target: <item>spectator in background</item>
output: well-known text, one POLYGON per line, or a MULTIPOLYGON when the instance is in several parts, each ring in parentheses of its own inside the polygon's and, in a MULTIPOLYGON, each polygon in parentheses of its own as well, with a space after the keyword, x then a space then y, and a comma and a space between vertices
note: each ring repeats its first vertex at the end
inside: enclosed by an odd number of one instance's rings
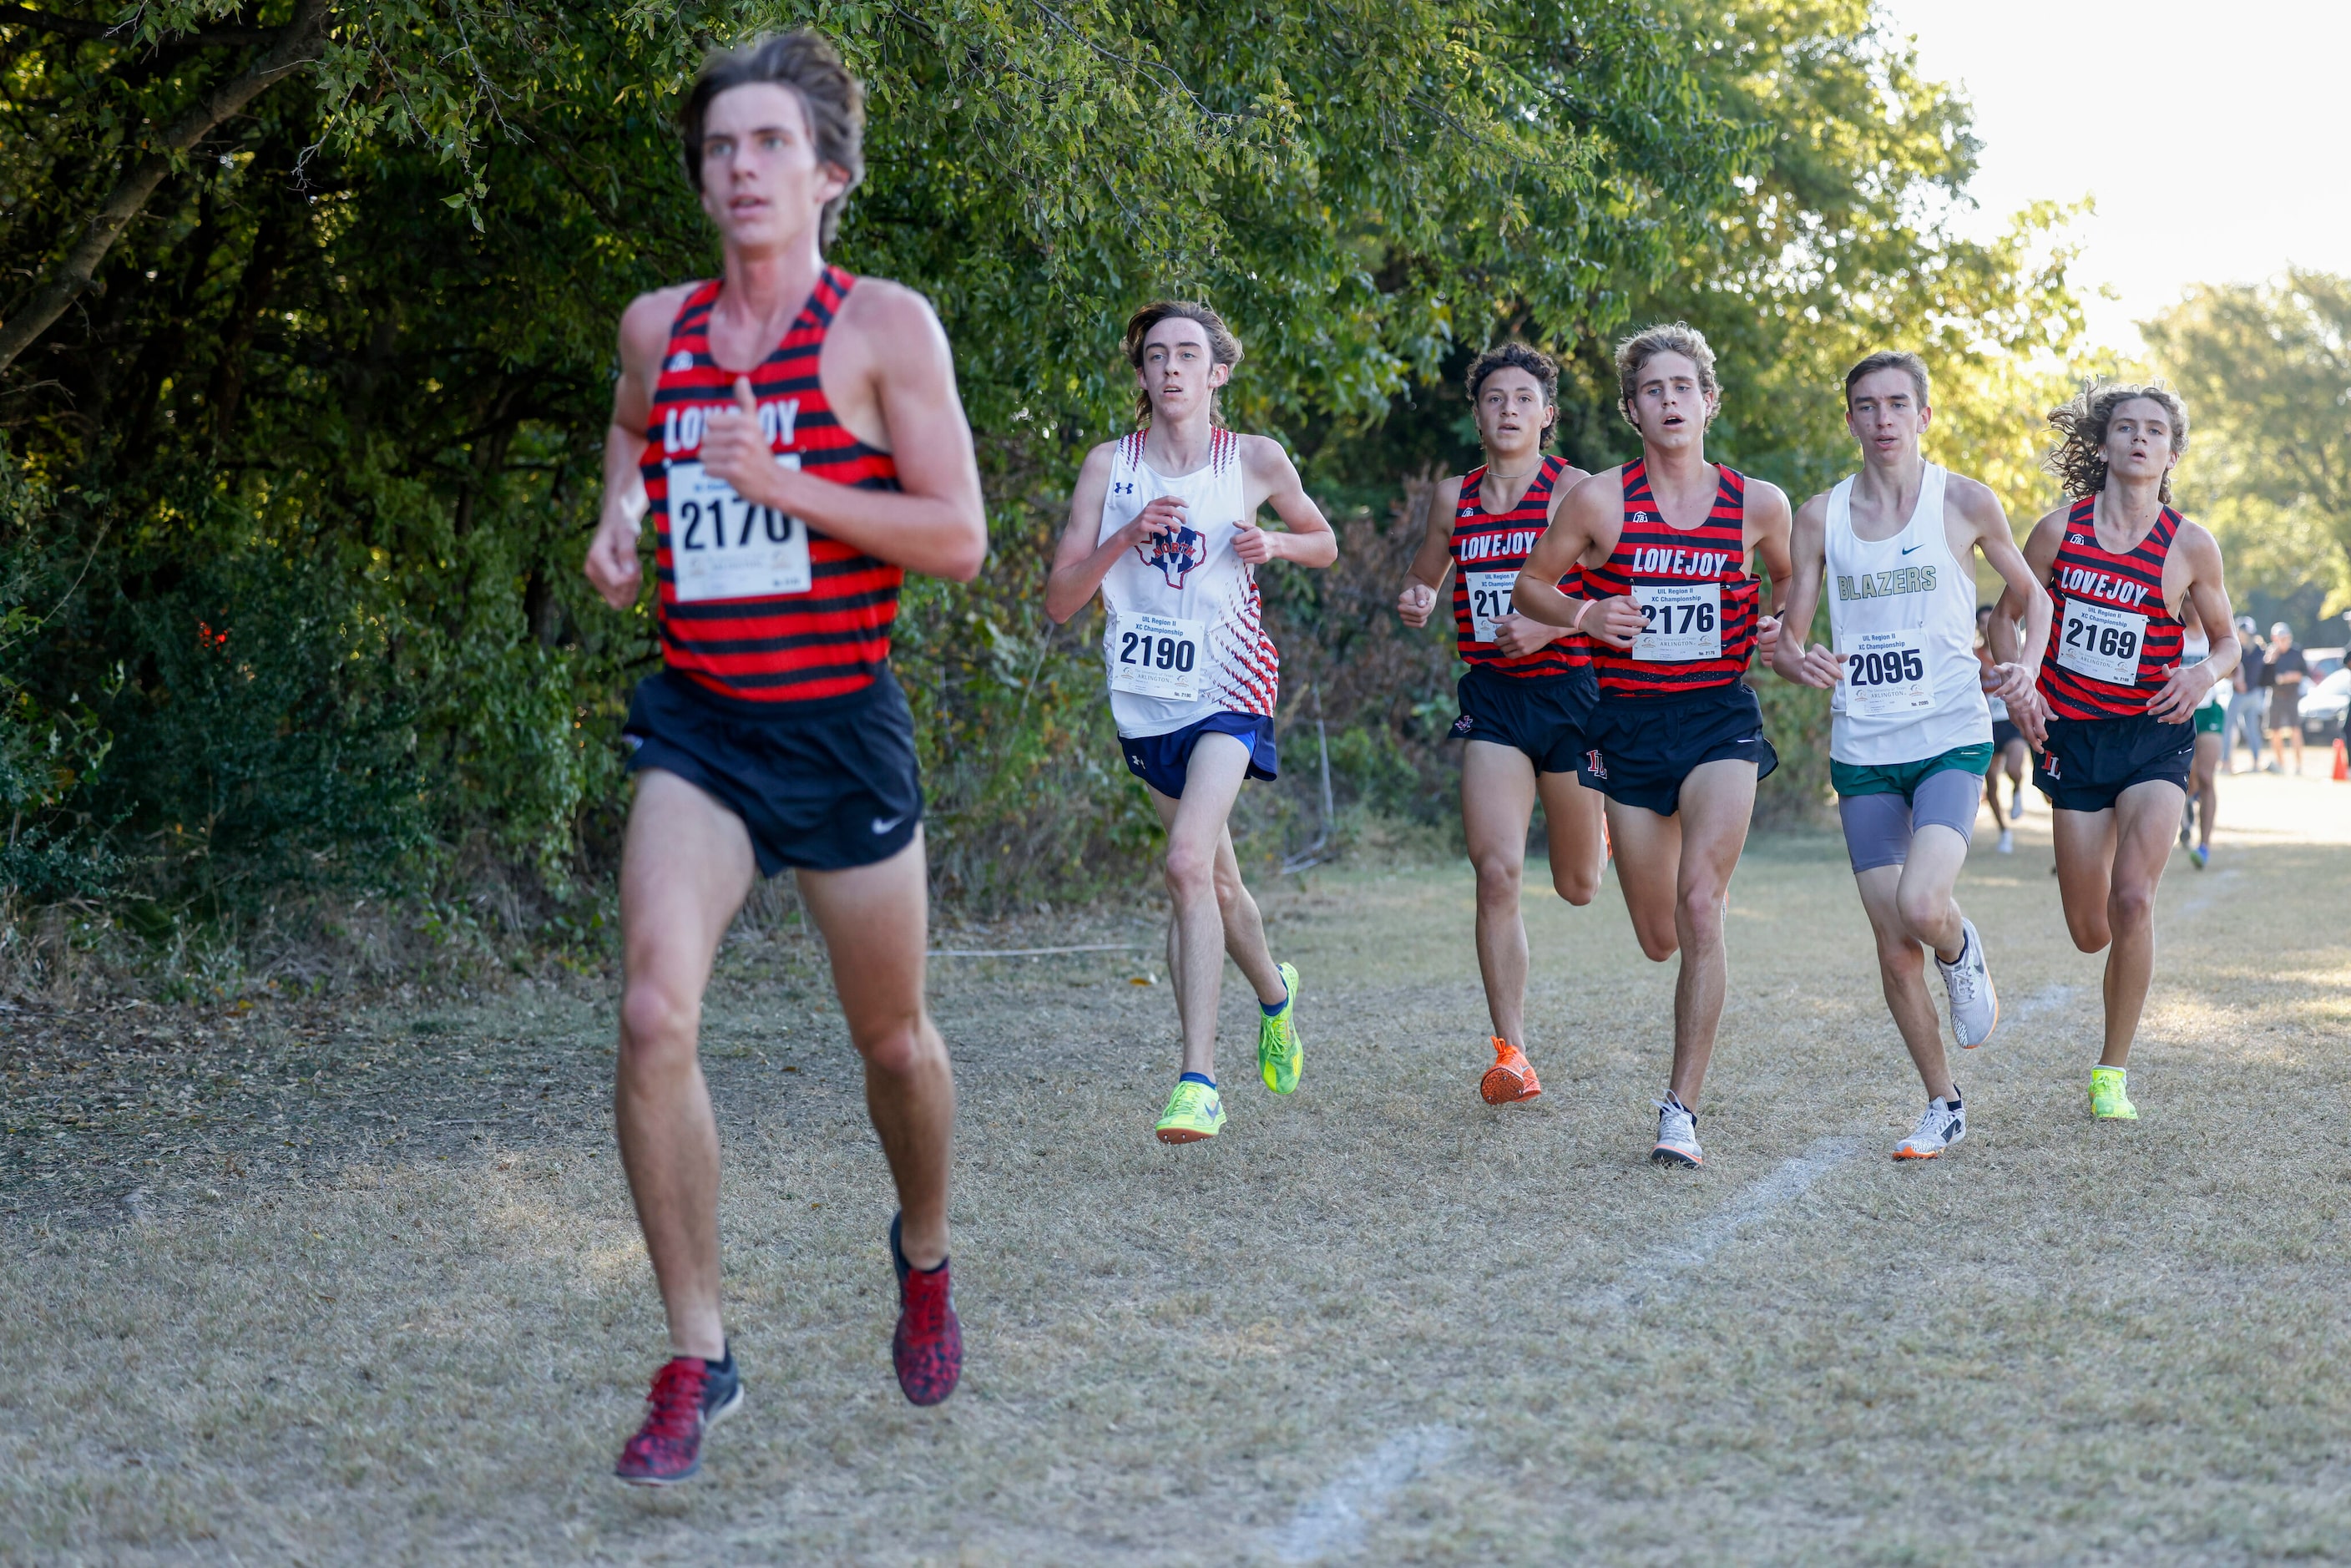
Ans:
POLYGON ((2294 647, 2291 629, 2283 622, 2273 624, 2262 669, 2263 684, 2270 688, 2267 726, 2273 758, 2267 770, 2277 772, 2290 738, 2294 764, 2292 773, 2298 776, 2303 769, 2303 738, 2298 705, 2308 665, 2301 651, 2294 647))
POLYGON ((2245 653, 2232 676, 2232 691, 2229 703, 2223 755, 2224 769, 2232 776, 2238 771, 2234 760, 2234 746, 2241 734, 2250 754, 2249 770, 2259 770, 2262 762, 2262 727, 2267 695, 2262 677, 2265 649, 2256 633, 2256 623, 2251 616, 2240 616, 2235 623, 2245 653))

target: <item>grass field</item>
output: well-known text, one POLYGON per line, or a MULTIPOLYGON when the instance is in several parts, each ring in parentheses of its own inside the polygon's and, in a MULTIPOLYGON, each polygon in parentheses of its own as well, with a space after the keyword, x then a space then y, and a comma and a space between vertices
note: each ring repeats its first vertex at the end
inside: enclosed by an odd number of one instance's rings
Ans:
MULTIPOLYGON (((1176 1057, 1175 1009, 1154 952, 939 963, 934 992, 962 1083, 955 1259, 969 1359, 961 1392, 937 1411, 905 1406, 890 1377, 886 1178, 811 951, 789 936, 730 947, 705 1035, 726 1134, 729 1314, 749 1403, 710 1440, 704 1479, 666 1496, 627 1491, 605 1475, 664 1349, 660 1315, 609 1139, 610 987, 538 988, 459 1003, 142 1024, 137 1039, 240 1055, 247 1111, 134 1158, 74 1161, 79 1130, 16 1119, 0 1212, 0 1560, 49 1563, 2222 1563, 2351 1559, 2351 1321, 2346 1032, 2351 1019, 2351 785, 2258 777, 2229 780, 2214 868, 2174 861, 2158 916, 2162 969, 2132 1069, 2138 1124, 2088 1123, 2100 969, 2064 940, 2039 800, 2008 857, 1981 834, 1960 895, 1985 935, 2005 1012, 1997 1039, 1958 1062, 1971 1135, 1945 1160, 1898 1167, 1886 1157, 1922 1101, 1882 1003, 1853 884, 1834 838, 1759 840, 1732 891, 1733 995, 1702 1110, 1708 1167, 1671 1174, 1645 1160, 1669 1043, 1670 971, 1638 957, 1613 884, 1582 912, 1531 893, 1532 1053, 1551 1092, 1533 1106, 1489 1111, 1473 1089, 1485 1059, 1466 868, 1346 868, 1268 894, 1276 951, 1304 971, 1305 1084, 1279 1103, 1249 1079, 1245 988, 1228 986, 1228 1133, 1176 1150, 1149 1136, 1176 1057), (411 1105, 402 1074, 431 1065, 434 1089, 411 1105)), ((1071 940, 1156 940, 1143 924, 1096 923, 1071 940)))

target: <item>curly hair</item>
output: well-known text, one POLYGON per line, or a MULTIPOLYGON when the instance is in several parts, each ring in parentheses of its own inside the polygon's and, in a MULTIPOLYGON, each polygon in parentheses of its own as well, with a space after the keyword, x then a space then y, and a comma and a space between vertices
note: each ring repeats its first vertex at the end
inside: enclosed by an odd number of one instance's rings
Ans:
POLYGON ((1483 352, 1469 367, 1465 381, 1468 395, 1473 405, 1481 394, 1483 384, 1491 375, 1508 367, 1523 371, 1537 382, 1546 406, 1555 403, 1559 370, 1557 362, 1552 357, 1515 340, 1483 352))
POLYGON ((1620 412, 1629 424, 1638 425, 1632 413, 1641 371, 1651 360, 1664 353, 1679 353, 1696 365, 1701 392, 1710 396, 1719 394, 1713 351, 1700 330, 1684 322, 1656 324, 1617 343, 1614 358, 1620 386, 1620 412))
MULTIPOLYGON (((1213 363, 1235 368, 1243 357, 1242 345, 1216 311, 1205 303, 1163 299, 1144 307, 1131 317, 1123 337, 1123 352, 1138 372, 1144 365, 1146 339, 1153 329, 1166 319, 1184 319, 1200 325, 1207 340, 1213 363)), ((1148 393, 1138 390, 1136 400, 1137 428, 1149 426, 1152 412, 1148 393)), ((1209 413, 1211 423, 1221 427, 1222 422, 1215 388, 1210 390, 1209 413)))
MULTIPOLYGON (((2103 448, 2113 416, 2123 404, 2135 400, 2153 401, 2163 408, 2171 425, 2170 449, 2176 457, 2188 446, 2189 415, 2182 400, 2158 382, 2143 384, 2125 382, 2085 383, 2077 395, 2048 414, 2049 423, 2062 434, 2059 444, 2047 455, 2042 466, 2059 479, 2065 497, 2074 499, 2103 490, 2109 468, 2103 448)), ((2159 486, 2159 498, 2166 506, 2172 500, 2168 472, 2159 486)))
POLYGON ((780 35, 760 37, 735 49, 710 51, 682 107, 678 121, 686 173, 697 193, 703 189, 702 157, 708 111, 717 95, 736 87, 769 82, 790 90, 802 104, 818 162, 836 168, 847 182, 843 191, 826 204, 820 214, 820 244, 830 246, 835 238, 841 210, 864 174, 862 141, 864 120, 863 91, 831 43, 820 34, 804 28, 780 35))

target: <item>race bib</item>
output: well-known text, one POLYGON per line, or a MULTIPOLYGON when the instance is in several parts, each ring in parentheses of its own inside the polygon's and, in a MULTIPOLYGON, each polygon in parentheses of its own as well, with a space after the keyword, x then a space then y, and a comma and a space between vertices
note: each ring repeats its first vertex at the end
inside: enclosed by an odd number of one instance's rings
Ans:
POLYGON ((1205 622, 1143 614, 1125 614, 1113 618, 1107 639, 1112 690, 1178 701, 1197 699, 1201 685, 1201 656, 1205 622))
POLYGON ((1921 713, 1931 707, 1933 685, 1927 661, 1924 632, 1917 628, 1859 633, 1840 651, 1845 661, 1844 712, 1861 717, 1886 717, 1921 713))
POLYGON ((2065 601, 2057 656, 2060 664, 2080 675, 2122 685, 2135 685, 2137 681, 2141 650, 2147 616, 2069 598, 2065 601))
MULTIPOLYGON (((724 481, 709 475, 700 461, 686 460, 668 464, 668 523, 675 598, 681 602, 762 598, 809 592, 813 586, 806 524, 794 516, 746 501, 724 481)), ((778 454, 775 459, 780 467, 799 468, 798 454, 778 454)))
POLYGON ((1464 579, 1470 607, 1472 641, 1491 644, 1499 620, 1514 612, 1513 593, 1518 572, 1514 570, 1465 571, 1464 579))
POLYGON ((1684 664, 1721 658, 1721 585, 1718 582, 1686 584, 1634 584, 1631 595, 1643 615, 1644 629, 1635 635, 1630 653, 1635 661, 1684 664))

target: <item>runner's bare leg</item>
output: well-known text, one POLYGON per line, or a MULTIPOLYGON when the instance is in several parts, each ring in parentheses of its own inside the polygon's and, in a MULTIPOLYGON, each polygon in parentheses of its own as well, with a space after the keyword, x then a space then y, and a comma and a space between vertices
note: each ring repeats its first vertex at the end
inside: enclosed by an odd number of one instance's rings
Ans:
POLYGON ((1153 789, 1152 799, 1168 834, 1165 878, 1173 902, 1167 956, 1184 1037, 1182 1070, 1213 1078, 1217 1016, 1227 933, 1216 883, 1220 853, 1229 853, 1227 822, 1245 777, 1250 756, 1248 744, 1229 735, 1212 733, 1198 737, 1188 762, 1183 799, 1176 800, 1153 789))
POLYGON ((1723 758, 1694 768, 1683 783, 1677 817, 1683 834, 1675 914, 1683 958, 1676 987, 1673 1091, 1683 1105, 1695 1110, 1714 1045, 1728 988, 1727 950, 1723 927, 1728 892, 1750 825, 1759 769, 1752 763, 1723 758))
POLYGON ((1604 796, 1583 786, 1576 773, 1538 773, 1537 783, 1545 815, 1548 852, 1554 890, 1566 902, 1579 907, 1588 904, 1595 895, 1606 863, 1607 842, 1603 807, 1604 796))
POLYGON ((1460 784, 1462 814, 1468 853, 1476 876, 1475 939, 1478 958, 1494 1033, 1513 1046, 1524 1049, 1523 1006, 1531 960, 1521 906, 1526 837, 1537 792, 1537 775, 1530 759, 1514 747, 1471 739, 1464 743, 1460 784))

